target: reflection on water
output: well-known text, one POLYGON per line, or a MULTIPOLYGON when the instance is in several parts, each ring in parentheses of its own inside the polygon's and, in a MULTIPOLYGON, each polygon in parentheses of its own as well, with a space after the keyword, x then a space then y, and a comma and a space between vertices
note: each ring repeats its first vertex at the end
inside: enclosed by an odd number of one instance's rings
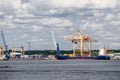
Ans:
POLYGON ((21 60, 15 61, 15 60, 13 61, 0 61, 0 80, 120 80, 120 61, 115 60, 113 61, 108 61, 100 60, 102 61, 94 60, 89 60, 91 61, 85 60, 52 60, 21 60))

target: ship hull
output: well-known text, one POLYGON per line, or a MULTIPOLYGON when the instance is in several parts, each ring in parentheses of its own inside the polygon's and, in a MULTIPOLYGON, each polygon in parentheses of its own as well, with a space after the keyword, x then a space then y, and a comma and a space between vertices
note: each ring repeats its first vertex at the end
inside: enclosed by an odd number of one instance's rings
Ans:
POLYGON ((55 58, 58 60, 69 60, 73 59, 73 60, 77 59, 86 60, 110 60, 110 57, 108 56, 101 56, 91 57, 87 57, 79 56, 75 57, 63 56, 56 56, 55 58))

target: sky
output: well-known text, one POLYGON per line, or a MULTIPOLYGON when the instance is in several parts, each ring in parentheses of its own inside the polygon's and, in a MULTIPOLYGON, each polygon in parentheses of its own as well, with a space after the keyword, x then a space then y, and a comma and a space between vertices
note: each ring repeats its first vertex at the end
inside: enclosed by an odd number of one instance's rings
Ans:
MULTIPOLYGON (((98 42, 92 43, 92 49, 98 49, 104 46, 105 46, 109 49, 120 49, 120 0, 0 0, 0 30, 3 30, 6 43, 10 49, 14 47, 19 47, 24 46, 25 50, 29 50, 28 43, 30 43, 30 49, 33 50, 49 50, 54 49, 53 38, 52 40, 51 30, 52 32, 53 30, 56 41, 60 44, 60 49, 65 50, 71 50, 73 46, 73 44, 64 38, 70 36, 74 35, 74 32, 79 29, 83 34, 87 33, 88 34, 94 39, 98 40, 98 42)), ((4 46, 3 45, 3 42, 1 34, 0 36, 0 45, 4 46)))

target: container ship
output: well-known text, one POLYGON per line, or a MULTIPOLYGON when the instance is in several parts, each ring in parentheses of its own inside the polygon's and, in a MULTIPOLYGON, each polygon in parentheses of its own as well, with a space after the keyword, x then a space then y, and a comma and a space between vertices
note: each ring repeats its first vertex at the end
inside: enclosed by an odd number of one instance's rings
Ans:
POLYGON ((74 35, 74 36, 64 38, 67 39, 65 40, 72 42, 73 46, 73 53, 71 54, 65 55, 60 53, 58 41, 57 44, 53 33, 52 31, 52 34, 53 40, 56 50, 55 58, 58 60, 62 60, 75 59, 82 59, 97 60, 110 60, 110 57, 106 55, 101 55, 101 54, 97 56, 91 56, 91 44, 92 42, 96 42, 98 41, 92 38, 87 34, 83 34, 79 31, 81 30, 76 30, 76 31, 74 35), (87 56, 84 56, 84 54, 87 54, 87 56), (78 55, 76 53, 78 50, 78 55), (77 48, 78 46, 79 48, 80 49, 77 48), (81 56, 78 56, 79 54, 81 56))
POLYGON ((110 60, 110 56, 105 55, 91 56, 76 56, 72 57, 68 56, 63 56, 65 55, 60 54, 59 45, 58 43, 56 44, 57 46, 55 57, 57 60, 73 60, 71 59, 76 60, 76 59, 87 60, 110 60))

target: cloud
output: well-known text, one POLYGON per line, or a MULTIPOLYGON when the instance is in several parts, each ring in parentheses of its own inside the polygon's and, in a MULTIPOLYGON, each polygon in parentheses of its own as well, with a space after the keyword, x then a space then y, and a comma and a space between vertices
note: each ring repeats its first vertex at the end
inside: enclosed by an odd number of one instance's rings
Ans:
POLYGON ((115 46, 120 47, 120 43, 116 42, 110 44, 115 47, 117 47, 115 46))
POLYGON ((91 0, 94 6, 93 8, 102 8, 100 9, 109 8, 116 8, 118 6, 118 2, 117 4, 118 0, 91 0))
POLYGON ((86 30, 84 29, 89 29, 93 31, 98 31, 99 32, 100 30, 100 33, 102 29, 103 30, 104 29, 103 25, 99 23, 95 23, 93 20, 93 22, 89 21, 86 21, 83 26, 84 26, 83 29, 86 30))
POLYGON ((27 8, 29 4, 27 3, 23 3, 22 5, 21 0, 0 0, 0 16, 2 12, 3 16, 6 15, 11 15, 15 16, 18 15, 16 16, 21 15, 22 17, 22 15, 26 16, 30 13, 28 13, 28 9, 27 8))
POLYGON ((21 36, 21 38, 25 38, 29 35, 25 34, 21 36))
POLYGON ((21 1, 19 0, 0 0, 0 11, 7 13, 9 13, 7 12, 11 13, 17 9, 19 9, 21 6, 21 1))
POLYGON ((105 20, 110 20, 115 16, 112 14, 108 14, 105 18, 105 20))
POLYGON ((72 26, 72 22, 66 19, 54 18, 43 18, 41 19, 40 19, 39 23, 43 24, 44 25, 48 25, 61 27, 72 26), (47 23, 46 24, 46 22, 47 22, 47 23))
POLYGON ((119 3, 119 0, 40 0, 36 1, 30 0, 30 4, 38 9, 40 8, 44 9, 49 8, 114 8, 118 6, 119 5, 118 1, 119 3))
POLYGON ((62 22, 62 20, 58 18, 42 18, 39 22, 45 25, 52 25, 50 24, 55 25, 62 22), (46 22, 47 22, 47 23, 46 24, 46 22))
POLYGON ((98 10, 93 10, 94 16, 95 17, 100 17, 104 16, 104 13, 102 12, 98 12, 98 10))
POLYGON ((28 11, 33 14, 38 15, 50 15, 59 14, 63 14, 67 10, 72 9, 70 10, 75 9, 82 9, 80 8, 89 9, 106 9, 119 8, 120 4, 119 6, 119 0, 40 0, 34 1, 36 0, 30 0, 29 4, 28 2, 29 5, 27 7, 28 11))
POLYGON ((72 49, 69 42, 67 44, 65 40, 64 41, 64 36, 72 35, 76 29, 78 29, 82 30, 81 32, 85 33, 85 32, 93 36, 90 37, 97 39, 100 43, 95 43, 95 48, 99 46, 99 47, 103 45, 110 45, 112 49, 112 45, 114 44, 115 49, 120 47, 114 43, 118 43, 120 38, 119 36, 120 34, 120 27, 119 29, 120 21, 120 8, 119 10, 120 5, 120 1, 118 0, 36 0, 0 0, 0 29, 6 30, 7 40, 8 44, 12 45, 13 42, 18 41, 19 41, 18 45, 26 45, 28 41, 29 41, 33 42, 32 47, 33 45, 33 49, 41 49, 45 48, 51 49, 52 42, 51 44, 50 42, 52 41, 50 31, 55 31, 56 38, 61 45, 61 49, 68 49, 66 48, 72 49), (113 43, 113 44, 109 44, 109 43, 113 43))
POLYGON ((114 21, 111 21, 111 24, 114 25, 120 25, 120 21, 118 20, 114 21))

